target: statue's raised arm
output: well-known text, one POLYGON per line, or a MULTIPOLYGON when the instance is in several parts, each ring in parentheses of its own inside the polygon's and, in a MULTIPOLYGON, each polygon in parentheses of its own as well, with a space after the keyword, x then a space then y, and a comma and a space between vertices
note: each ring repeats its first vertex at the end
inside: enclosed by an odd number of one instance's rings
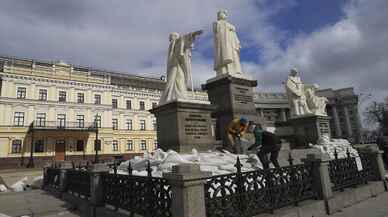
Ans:
POLYGON ((160 99, 160 104, 164 104, 170 101, 179 100, 183 100, 188 98, 187 93, 187 86, 191 84, 192 87, 191 59, 191 53, 195 39, 202 33, 202 29, 198 31, 192 32, 182 36, 174 32, 170 34, 169 39, 170 43, 169 46, 167 60, 167 82, 164 90, 160 99))

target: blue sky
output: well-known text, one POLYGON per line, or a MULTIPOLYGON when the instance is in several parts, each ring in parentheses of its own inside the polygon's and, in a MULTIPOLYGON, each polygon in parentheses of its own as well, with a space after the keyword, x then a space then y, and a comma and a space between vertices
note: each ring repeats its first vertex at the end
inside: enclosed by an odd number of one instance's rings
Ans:
POLYGON ((372 93, 375 100, 381 100, 388 95, 388 0, 217 0, 119 0, 115 1, 97 0, 69 0, 63 1, 41 0, 3 0, 0 10, 0 54, 5 55, 56 61, 63 60, 71 64, 89 66, 132 74, 157 77, 165 73, 168 44, 168 33, 173 32, 185 33, 201 29, 205 32, 196 42, 193 54, 193 71, 195 83, 198 87, 208 79, 214 77, 212 53, 213 46, 211 23, 215 21, 217 10, 225 9, 229 10, 229 21, 235 25, 242 45, 241 58, 244 71, 257 79, 259 84, 258 91, 283 91, 282 83, 287 77, 289 70, 295 67, 299 69, 302 78, 305 82, 318 84, 323 88, 341 88, 353 86, 359 94, 372 93))

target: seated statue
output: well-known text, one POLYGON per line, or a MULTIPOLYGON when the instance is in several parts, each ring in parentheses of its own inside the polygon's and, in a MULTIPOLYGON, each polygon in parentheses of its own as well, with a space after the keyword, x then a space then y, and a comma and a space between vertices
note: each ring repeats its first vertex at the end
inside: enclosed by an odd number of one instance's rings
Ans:
POLYGON ((301 80, 299 76, 296 74, 298 73, 296 69, 292 69, 285 85, 287 96, 289 101, 290 107, 291 116, 295 117, 296 116, 307 115, 311 113, 310 109, 308 108, 305 94, 305 90, 304 85, 301 80))
POLYGON ((321 97, 316 95, 316 90, 318 90, 319 86, 317 85, 310 85, 305 87, 305 91, 306 99, 307 104, 312 114, 317 115, 327 116, 326 109, 326 105, 328 101, 329 100, 325 97, 321 97))

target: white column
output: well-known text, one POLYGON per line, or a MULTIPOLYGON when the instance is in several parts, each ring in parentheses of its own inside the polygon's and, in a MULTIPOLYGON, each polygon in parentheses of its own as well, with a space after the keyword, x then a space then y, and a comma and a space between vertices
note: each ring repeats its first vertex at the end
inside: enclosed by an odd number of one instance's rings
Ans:
POLYGON ((342 136, 342 132, 339 119, 337 109, 335 105, 333 105, 332 108, 332 112, 334 121, 334 125, 336 134, 337 137, 341 137, 342 136))
POLYGON ((348 109, 345 105, 344 107, 344 112, 345 118, 346 128, 348 136, 349 137, 351 137, 353 133, 352 130, 350 119, 349 112, 348 113, 348 109))
POLYGON ((281 121, 285 121, 283 122, 287 121, 286 113, 284 108, 281 108, 281 114, 280 112, 281 116, 281 121))

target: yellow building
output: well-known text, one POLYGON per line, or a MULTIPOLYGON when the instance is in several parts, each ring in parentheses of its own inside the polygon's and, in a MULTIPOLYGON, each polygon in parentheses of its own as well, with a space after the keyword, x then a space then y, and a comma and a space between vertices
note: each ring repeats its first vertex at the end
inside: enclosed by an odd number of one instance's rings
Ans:
POLYGON ((126 159, 132 155, 154 150, 157 145, 155 128, 156 122, 154 116, 147 111, 157 104, 165 82, 159 79, 141 77, 137 76, 104 71, 70 65, 63 62, 51 62, 5 57, 0 57, 0 168, 13 167, 28 164, 30 157, 30 151, 32 146, 34 163, 41 165, 46 160, 66 160, 94 159, 96 134, 101 144, 98 153, 100 158, 111 158, 115 156, 122 156, 126 159))

